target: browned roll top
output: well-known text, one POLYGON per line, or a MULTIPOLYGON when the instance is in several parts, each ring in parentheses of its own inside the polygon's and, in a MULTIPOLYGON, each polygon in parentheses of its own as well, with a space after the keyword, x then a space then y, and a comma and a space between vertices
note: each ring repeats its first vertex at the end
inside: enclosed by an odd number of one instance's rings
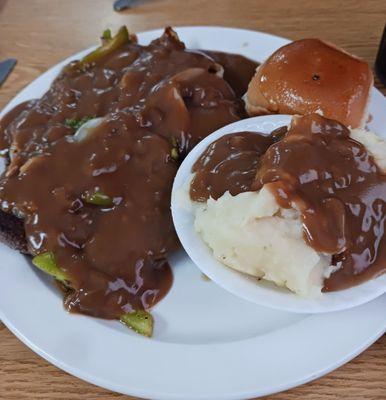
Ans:
POLYGON ((303 39, 289 44, 280 48, 267 59, 257 70, 255 75, 251 81, 246 96, 246 102, 247 110, 250 115, 257 115, 274 113, 306 115, 312 113, 319 113, 325 117, 337 120, 345 125, 353 128, 362 126, 368 117, 366 112, 370 91, 373 84, 373 77, 369 64, 337 48, 318 39, 303 39))

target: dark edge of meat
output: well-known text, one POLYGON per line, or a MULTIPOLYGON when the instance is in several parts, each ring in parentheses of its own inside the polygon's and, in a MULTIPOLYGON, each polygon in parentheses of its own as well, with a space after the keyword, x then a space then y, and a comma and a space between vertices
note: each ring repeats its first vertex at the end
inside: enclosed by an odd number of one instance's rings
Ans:
POLYGON ((17 250, 24 254, 29 254, 24 228, 24 224, 23 220, 13 215, 0 210, 0 241, 13 249, 17 250))

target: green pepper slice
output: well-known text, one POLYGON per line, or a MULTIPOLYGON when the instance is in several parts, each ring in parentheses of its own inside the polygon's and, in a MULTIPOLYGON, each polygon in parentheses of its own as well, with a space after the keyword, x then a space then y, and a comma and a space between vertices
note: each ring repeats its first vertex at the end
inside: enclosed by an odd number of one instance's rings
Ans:
MULTIPOLYGON (((103 39, 106 39, 104 44, 85 56, 85 57, 78 62, 77 67, 83 68, 87 65, 94 63, 101 59, 105 56, 111 53, 126 43, 129 42, 130 38, 129 33, 126 26, 122 26, 118 31, 114 37, 108 38, 109 35, 106 30, 103 34, 103 39)), ((111 37, 111 31, 110 34, 111 37)))
POLYGON ((85 192, 81 197, 83 201, 89 204, 91 204, 101 206, 110 207, 114 205, 113 199, 109 196, 100 191, 98 191, 91 193, 85 192))
POLYGON ((102 35, 102 39, 107 41, 112 39, 111 29, 107 29, 103 31, 102 35))
POLYGON ((179 159, 179 154, 177 148, 173 147, 171 150, 170 154, 172 159, 176 161, 180 160, 179 159))
POLYGON ((151 314, 146 311, 141 310, 128 313, 121 316, 120 321, 127 326, 132 329, 136 332, 142 335, 147 337, 151 337, 153 333, 154 320, 151 314))
POLYGON ((169 139, 172 147, 170 153, 171 158, 176 161, 180 160, 179 159, 179 156, 178 143, 176 139, 177 138, 172 137, 169 139))
POLYGON ((51 252, 45 252, 33 257, 32 262, 36 267, 50 275, 59 281, 64 282, 62 283, 68 282, 68 278, 65 272, 57 265, 54 254, 51 252))

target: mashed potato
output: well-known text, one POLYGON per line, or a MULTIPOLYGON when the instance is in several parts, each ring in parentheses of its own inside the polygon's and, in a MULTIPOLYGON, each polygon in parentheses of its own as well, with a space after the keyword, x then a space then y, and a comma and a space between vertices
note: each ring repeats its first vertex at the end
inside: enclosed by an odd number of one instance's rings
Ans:
POLYGON ((381 170, 386 174, 386 140, 378 136, 374 133, 363 129, 353 129, 350 134, 351 138, 359 142, 366 147, 367 151, 372 155, 375 161, 381 170))
POLYGON ((280 286, 285 286, 291 290, 303 296, 314 296, 321 292, 324 278, 331 274, 330 257, 318 253, 305 243, 302 232, 302 225, 298 211, 280 209, 274 197, 265 186, 258 192, 247 192, 232 196, 227 192, 217 200, 209 199, 205 205, 198 206, 196 210, 195 228, 207 244, 213 251, 214 257, 227 266, 244 273, 271 281, 280 286))
MULTIPOLYGON (((303 238, 302 225, 299 212, 294 209, 281 209, 266 184, 259 192, 247 192, 232 196, 227 192, 217 200, 211 198, 205 203, 195 203, 195 228, 205 242, 212 250, 215 258, 227 266, 244 273, 271 281, 280 286, 286 287, 297 294, 307 297, 314 297, 320 295, 324 279, 330 276, 336 267, 331 266, 331 255, 319 253, 307 244, 303 238)), ((386 172, 386 142, 374 134, 361 129, 356 129, 351 132, 351 137, 360 142, 366 147, 382 170, 386 172)))

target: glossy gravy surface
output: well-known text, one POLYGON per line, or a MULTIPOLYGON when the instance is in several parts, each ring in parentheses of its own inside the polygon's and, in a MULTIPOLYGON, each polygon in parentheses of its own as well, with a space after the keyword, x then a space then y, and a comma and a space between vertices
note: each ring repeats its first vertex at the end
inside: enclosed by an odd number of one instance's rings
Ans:
POLYGON ((340 290, 360 283, 386 271, 386 239, 385 235, 386 203, 386 178, 364 146, 351 138, 349 130, 339 123, 315 114, 294 119, 288 133, 285 128, 280 129, 268 136, 243 132, 224 136, 210 145, 196 162, 192 170, 195 174, 190 187, 190 197, 196 201, 205 201, 210 197, 217 199, 228 190, 233 195, 246 191, 258 190, 267 183, 282 208, 296 207, 301 213, 305 239, 316 251, 332 254, 332 262, 338 269, 324 282, 324 291, 340 290))
POLYGON ((325 280, 324 291, 340 290, 360 283, 386 271, 386 235, 384 234, 386 214, 386 176, 380 171, 373 158, 362 144, 350 138, 349 129, 337 122, 314 114, 309 116, 294 119, 290 128, 284 139, 270 147, 262 159, 253 188, 259 188, 264 184, 274 182, 270 187, 280 205, 286 209, 293 204, 300 210, 303 222, 304 238, 315 250, 333 255, 333 263, 339 269, 325 280))
POLYGON ((117 318, 125 312, 151 307, 166 294, 172 284, 172 273, 165 257, 179 246, 170 216, 170 198, 172 182, 180 160, 199 140, 220 127, 244 117, 243 102, 235 91, 247 91, 239 85, 247 78, 237 76, 237 64, 245 72, 244 64, 251 65, 251 61, 227 54, 223 67, 227 76, 230 64, 233 68, 228 81, 220 76, 222 68, 209 56, 201 52, 186 50, 172 30, 167 29, 164 35, 147 46, 140 46, 133 39, 102 59, 83 68, 75 62, 66 67, 41 99, 27 102, 8 113, 0 122, 2 153, 8 156, 10 164, 0 183, 0 197, 3 210, 23 217, 29 249, 33 256, 48 251, 53 252, 59 265, 69 276, 72 288, 66 296, 65 305, 70 310, 106 318, 117 318), (85 118, 104 117, 100 123, 83 142, 74 140, 75 129, 68 121, 85 118), (106 206, 90 204, 84 200, 84 194, 100 192, 112 199, 112 203, 106 206))
POLYGON ((208 147, 194 164, 192 170, 194 174, 190 187, 190 196, 193 201, 204 202, 210 197, 214 199, 218 199, 227 191, 234 196, 242 192, 249 191, 254 180, 259 162, 260 158, 275 141, 273 135, 268 136, 253 132, 241 132, 239 133, 226 135, 211 143, 208 147))

